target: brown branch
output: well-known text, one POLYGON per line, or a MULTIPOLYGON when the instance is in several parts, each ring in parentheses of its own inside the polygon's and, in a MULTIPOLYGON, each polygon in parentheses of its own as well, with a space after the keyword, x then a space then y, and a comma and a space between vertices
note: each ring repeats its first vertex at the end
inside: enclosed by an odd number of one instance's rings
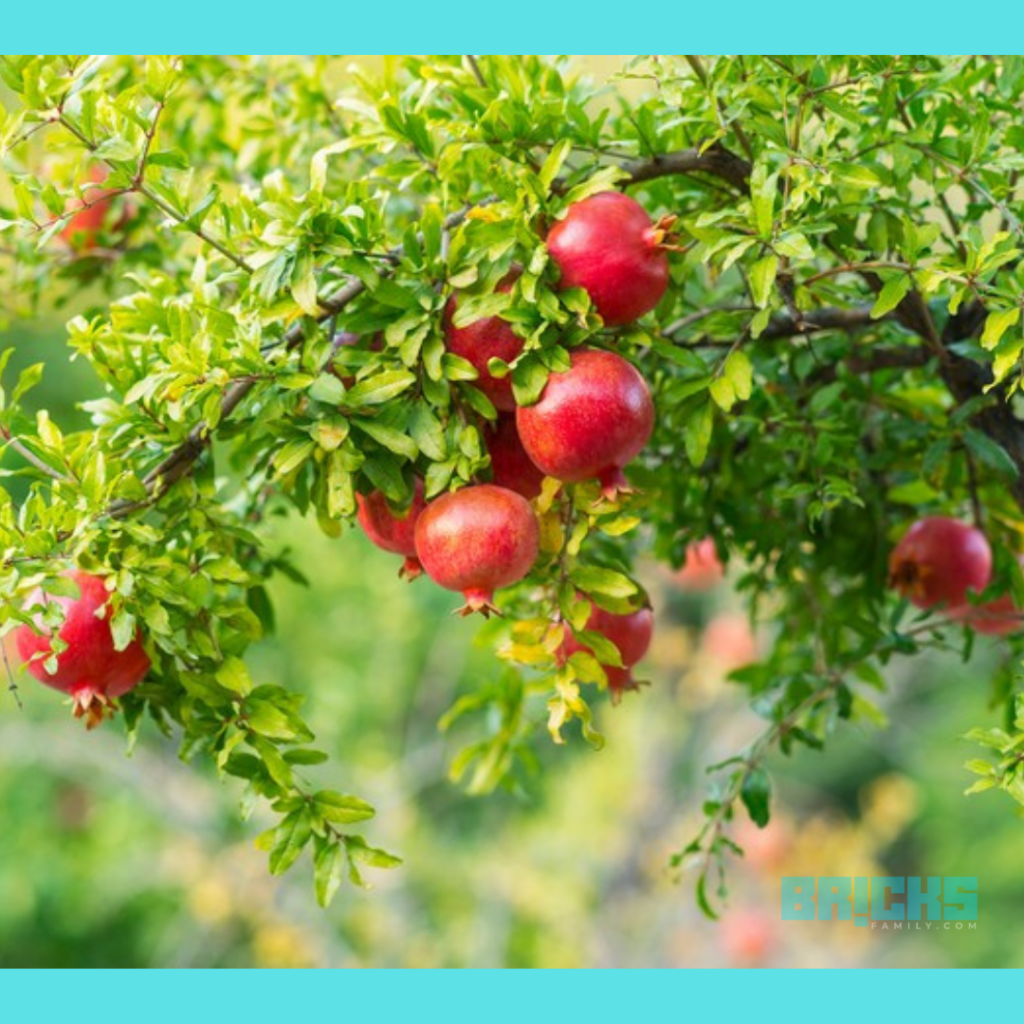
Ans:
MULTIPOLYGON (((781 314, 772 318, 767 327, 759 337, 764 340, 775 340, 833 330, 849 332, 881 321, 871 320, 871 306, 849 308, 826 308, 808 311, 797 318, 790 314, 781 314)), ((743 310, 710 310, 684 318, 662 332, 668 338, 692 323, 718 312, 735 312, 743 310)), ((716 345, 715 341, 704 337, 684 342, 689 346, 698 347, 716 345)))
POLYGON ((626 163, 623 168, 629 178, 629 184, 637 184, 667 176, 700 172, 708 173, 725 181, 740 193, 747 191, 752 170, 751 163, 716 143, 704 150, 688 149, 654 156, 626 163))

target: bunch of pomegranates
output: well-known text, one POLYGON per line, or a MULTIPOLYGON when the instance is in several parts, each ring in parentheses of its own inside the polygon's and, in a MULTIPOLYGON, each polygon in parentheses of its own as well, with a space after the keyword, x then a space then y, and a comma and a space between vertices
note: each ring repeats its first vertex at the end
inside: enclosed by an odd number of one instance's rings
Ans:
MULTIPOLYGON (((485 431, 493 482, 476 484, 423 503, 421 482, 417 482, 416 497, 409 510, 392 511, 380 493, 359 498, 359 520, 370 539, 383 549, 404 555, 409 576, 419 569, 441 586, 464 594, 464 613, 493 611, 494 591, 522 580, 532 568, 539 554, 539 526, 531 503, 540 493, 545 476, 567 484, 595 480, 609 499, 626 486, 622 469, 639 454, 653 433, 654 409, 648 385, 633 365, 615 352, 586 348, 571 352, 569 368, 552 374, 536 403, 518 406, 508 373, 492 373, 493 359, 507 367, 522 354, 524 343, 508 322, 496 314, 456 326, 460 297, 452 294, 445 309, 443 327, 447 349, 470 363, 477 372, 476 384, 498 411, 498 420, 485 431)), ((560 274, 560 288, 583 288, 606 325, 622 326, 655 308, 669 285, 664 226, 654 224, 639 203, 624 194, 609 191, 575 203, 548 234, 547 249, 560 274)), ((595 609, 587 629, 600 631, 619 648, 623 666, 605 666, 613 695, 633 687, 630 668, 643 656, 651 639, 652 615, 646 608, 624 616, 595 609)), ((522 272, 515 268, 497 284, 498 291, 511 292, 522 272)), ((563 657, 586 649, 570 636, 563 657)))

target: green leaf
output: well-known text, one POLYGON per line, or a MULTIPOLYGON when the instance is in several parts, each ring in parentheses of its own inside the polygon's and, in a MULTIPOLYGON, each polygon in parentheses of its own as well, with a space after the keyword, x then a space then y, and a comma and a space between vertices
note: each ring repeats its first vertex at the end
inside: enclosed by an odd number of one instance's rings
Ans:
POLYGON ((288 814, 274 832, 273 845, 270 854, 270 872, 275 875, 281 875, 291 867, 301 854, 311 837, 311 824, 307 810, 304 807, 288 814))
POLYGON ((352 426, 371 437, 388 450, 411 461, 417 458, 419 450, 415 441, 404 433, 376 420, 354 418, 350 421, 352 426))
POLYGON ((705 461, 712 436, 714 416, 713 405, 709 402, 705 402, 688 418, 684 426, 684 442, 687 455, 691 463, 695 468, 699 468, 705 461))
POLYGON ((241 696, 247 696, 251 691, 252 685, 248 669, 242 660, 233 656, 229 656, 216 671, 215 676, 220 685, 241 696))
POLYGON ((309 389, 309 395, 313 400, 331 405, 339 405, 343 400, 345 393, 344 385, 335 375, 325 373, 318 376, 309 389))
POLYGON ((1021 315, 1020 306, 1014 308, 992 312, 987 316, 984 329, 980 340, 983 347, 988 350, 994 349, 998 344, 1004 333, 1010 328, 1019 322, 1021 315))
POLYGON ((314 877, 316 898, 319 906, 326 908, 330 906, 340 887, 343 878, 344 854, 340 844, 335 840, 318 840, 314 861, 314 877))
POLYGON ((363 406, 373 406, 387 403, 401 394, 416 383, 416 375, 406 370, 390 370, 379 373, 367 380, 361 382, 350 389, 345 397, 345 405, 353 408, 363 406))
POLYGON ((429 458, 435 461, 441 461, 447 457, 447 446, 444 431, 440 422, 426 402, 418 402, 413 407, 409 422, 410 432, 420 451, 429 458))
POLYGON ((1018 474, 1017 466, 1005 450, 987 435, 973 428, 969 428, 964 431, 964 441, 970 452, 986 465, 1001 475, 1014 479, 1018 474))
POLYGON ((612 598, 628 598, 638 593, 638 586, 625 575, 617 571, 589 565, 578 565, 569 573, 573 583, 582 593, 602 595, 612 598))
POLYGON ((752 295, 755 303, 758 307, 763 309, 768 304, 776 278, 779 262, 778 256, 768 255, 757 261, 750 269, 750 283, 752 295))
POLYGON ((314 811, 330 823, 343 825, 367 820, 374 817, 376 812, 370 804, 356 797, 341 794, 331 791, 324 790, 316 793, 313 800, 314 811))
POLYGON ((744 779, 741 790, 741 799, 751 819, 759 828, 764 828, 770 821, 770 811, 771 785, 768 774, 762 769, 756 768, 747 773, 744 779))
POLYGON ((909 275, 904 274, 889 279, 884 285, 877 297, 870 314, 873 319, 879 319, 888 314, 897 307, 910 290, 912 280, 909 275))

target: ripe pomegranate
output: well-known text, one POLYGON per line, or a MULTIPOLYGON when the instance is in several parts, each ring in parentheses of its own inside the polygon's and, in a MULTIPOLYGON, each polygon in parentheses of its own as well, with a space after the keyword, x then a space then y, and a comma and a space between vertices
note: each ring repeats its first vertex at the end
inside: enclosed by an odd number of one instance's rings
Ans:
MULTIPOLYGON (((84 200, 74 203, 74 207, 84 207, 67 219, 60 232, 60 237, 72 248, 79 252, 87 252, 97 247, 99 236, 108 225, 112 202, 102 190, 90 188, 84 191, 84 200)), ((102 168, 94 167, 89 171, 89 180, 98 185, 106 180, 107 174, 102 168)))
MULTIPOLYGON (((613 703, 618 703, 626 691, 638 690, 639 686, 633 677, 632 670, 645 656, 651 644, 654 620, 651 608, 643 608, 633 613, 624 615, 612 613, 600 608, 595 604, 587 621, 586 630, 602 634, 615 645, 619 652, 623 666, 603 665, 613 703)), ((593 653, 569 632, 563 644, 563 657, 567 658, 578 651, 593 653)))
POLYGON ((487 444, 490 456, 493 480, 495 484, 522 495, 528 501, 540 495, 544 475, 532 462, 523 446, 517 430, 515 415, 501 415, 494 426, 488 431, 487 444))
POLYGON ((607 497, 612 497, 627 486, 621 471, 645 446, 653 430, 654 408, 648 387, 640 373, 621 356, 601 350, 576 350, 571 357, 571 367, 567 372, 551 374, 538 403, 517 410, 517 426, 523 445, 534 464, 546 475, 567 482, 598 478, 607 497))
POLYGON ((572 205, 565 217, 552 228, 547 239, 548 252, 561 271, 562 288, 581 287, 588 293, 594 307, 608 326, 629 324, 655 308, 665 293, 669 280, 669 269, 664 242, 670 219, 654 225, 643 207, 628 195, 607 191, 572 205))
POLYGON ((757 641, 746 616, 735 613, 722 613, 711 620, 704 629, 702 640, 702 650, 716 662, 724 670, 729 672, 753 663, 758 658, 758 648, 757 641))
POLYGON ((49 596, 37 590, 29 600, 30 606, 53 602, 63 606, 65 619, 58 633, 59 639, 68 645, 57 657, 56 670, 50 675, 44 662, 52 653, 52 636, 41 631, 45 627, 22 625, 14 632, 19 654, 29 672, 41 682, 70 695, 74 701, 76 717, 84 717, 90 729, 103 719, 113 700, 130 691, 145 677, 151 663, 144 650, 139 636, 123 651, 116 651, 108 619, 99 617, 107 606, 109 595, 102 578, 78 570, 67 574, 79 588, 80 596, 76 598, 49 596))
MULTIPOLYGON (((1016 603, 1012 595, 1007 593, 994 600, 978 606, 965 605, 949 611, 951 619, 969 624, 977 633, 994 636, 1005 636, 1021 632, 1024 628, 1024 611, 1016 603)), ((1024 558, 1020 558, 1021 563, 1024 564, 1024 558)))
POLYGON ((990 547, 984 535, 978 529, 948 517, 927 517, 914 523, 893 550, 889 560, 890 585, 919 608, 929 609, 941 604, 951 609, 966 604, 968 591, 982 592, 991 580, 992 559, 990 547))
POLYGON ((430 503, 420 516, 416 528, 416 551, 425 572, 442 587, 463 593, 466 599, 463 616, 479 611, 486 616, 494 611, 493 596, 495 590, 518 582, 530 571, 539 553, 539 526, 530 505, 521 495, 495 485, 478 485, 444 495, 430 503))
POLYGON ((416 555, 415 538, 416 525, 420 515, 426 507, 423 482, 417 478, 412 505, 403 516, 394 515, 384 495, 377 491, 368 496, 357 495, 358 520, 370 541, 383 550, 406 557, 399 574, 412 581, 421 574, 422 568, 416 555))
POLYGON ((676 583, 685 590, 704 591, 711 589, 721 582, 724 577, 725 569, 718 557, 714 539, 706 538, 690 544, 687 548, 684 565, 675 575, 676 583))
MULTIPOLYGON (((486 317, 461 327, 455 327, 454 318, 458 303, 457 297, 453 295, 447 304, 444 321, 446 345, 450 351, 471 363, 480 375, 475 383, 498 410, 511 411, 517 407, 513 394, 511 375, 499 379, 491 375, 487 366, 491 358, 498 358, 509 364, 518 357, 523 347, 523 340, 514 333, 510 324, 499 316, 486 317)), ((515 269, 498 284, 498 292, 509 292, 521 272, 515 269)))
POLYGON ((742 909, 726 915, 719 926, 723 950, 731 964, 738 967, 754 967, 763 965, 770 957, 774 947, 779 943, 775 922, 764 912, 757 909, 742 909))

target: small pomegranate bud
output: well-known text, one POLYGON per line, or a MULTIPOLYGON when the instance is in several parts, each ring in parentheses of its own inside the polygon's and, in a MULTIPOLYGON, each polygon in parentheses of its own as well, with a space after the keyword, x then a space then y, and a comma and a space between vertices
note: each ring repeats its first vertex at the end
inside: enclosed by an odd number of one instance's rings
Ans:
POLYGON ((653 430, 654 410, 648 386, 640 374, 628 361, 613 353, 596 350, 578 350, 572 354, 570 370, 551 375, 539 401, 533 406, 520 408, 517 413, 517 426, 523 446, 533 462, 544 474, 566 482, 576 482, 596 478, 601 482, 605 495, 610 498, 626 487, 622 470, 645 446, 653 430))
POLYGON ((513 415, 499 416, 497 423, 488 430, 487 443, 491 461, 493 481, 496 485, 518 493, 528 500, 536 498, 541 492, 544 475, 532 462, 521 442, 513 415))
MULTIPOLYGON (((510 324, 498 316, 486 317, 461 327, 455 327, 454 318, 459 299, 453 294, 447 305, 444 322, 446 345, 450 351, 471 363, 479 375, 475 384, 490 400, 497 410, 514 411, 516 405, 512 389, 512 379, 510 374, 502 378, 493 377, 488 368, 489 361, 495 357, 509 364, 518 357, 523 347, 523 340, 514 333, 510 324)), ((518 269, 509 274, 498 284, 498 291, 508 293, 521 273, 518 269)))
MULTIPOLYGON (((608 687, 613 703, 618 703, 625 692, 638 690, 639 686, 633 676, 632 670, 646 655, 652 640, 654 620, 651 608, 643 608, 633 613, 622 615, 606 611, 595 604, 585 627, 587 631, 600 633, 615 645, 620 655, 622 666, 602 665, 608 682, 608 687)), ((594 653, 568 631, 563 646, 563 659, 577 652, 594 653)))
POLYGON ((399 575, 414 581, 423 571, 416 554, 415 533, 418 517, 426 507, 422 480, 417 479, 412 503, 405 515, 396 515, 389 506, 385 497, 379 491, 367 496, 357 495, 358 521, 369 539, 378 547, 391 553, 405 556, 405 561, 399 575))
POLYGON ((669 280, 669 267, 664 244, 671 218, 654 225, 642 206, 629 196, 615 192, 606 192, 588 198, 571 206, 565 217, 552 228, 547 239, 548 252, 561 271, 561 287, 582 287, 606 325, 617 326, 630 323, 657 307, 666 290, 669 280))
POLYGON ((109 595, 102 578, 79 571, 66 573, 79 587, 80 596, 76 598, 51 596, 37 590, 29 599, 29 606, 55 603, 63 606, 65 618, 57 637, 68 646, 56 656, 56 666, 51 674, 44 663, 53 653, 52 637, 38 621, 34 626, 22 625, 15 632, 15 641, 20 657, 30 674, 43 683, 73 697, 75 717, 84 717, 89 728, 95 727, 105 716, 115 700, 137 686, 148 672, 151 663, 143 648, 140 635, 122 651, 116 651, 106 611, 109 595))
POLYGON ((948 517, 927 517, 914 523, 897 545, 890 556, 890 585, 919 608, 930 609, 940 605, 952 610, 966 604, 968 591, 983 592, 991 580, 992 558, 988 541, 978 529, 948 517))
POLYGON ((466 600, 462 615, 480 612, 486 616, 496 610, 493 604, 494 591, 518 582, 528 574, 537 558, 539 550, 539 526, 530 505, 521 495, 495 485, 478 485, 444 495, 429 504, 419 518, 416 529, 416 551, 426 574, 443 588, 464 593, 466 600))

